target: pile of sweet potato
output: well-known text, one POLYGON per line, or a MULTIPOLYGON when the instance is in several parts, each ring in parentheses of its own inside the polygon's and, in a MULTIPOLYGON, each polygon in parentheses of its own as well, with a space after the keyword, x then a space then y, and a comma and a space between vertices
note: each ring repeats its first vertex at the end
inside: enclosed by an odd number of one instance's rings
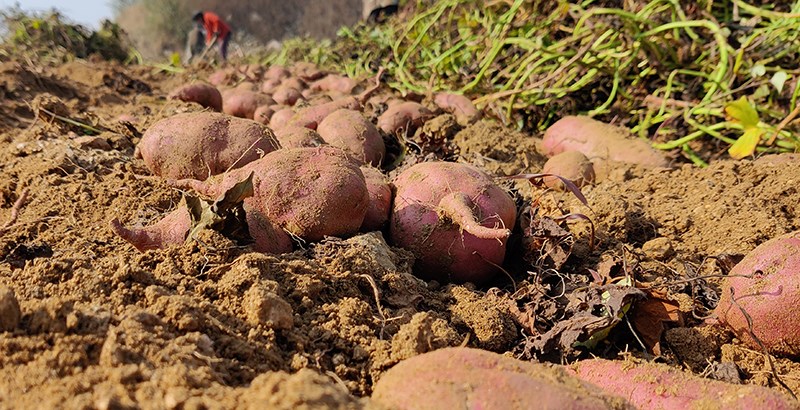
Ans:
MULTIPOLYGON (((211 199, 220 198, 237 183, 250 178, 253 194, 243 200, 247 226, 254 250, 275 253, 291 251, 296 243, 319 241, 327 236, 344 237, 371 230, 384 230, 392 244, 411 250, 418 257, 417 272, 423 277, 445 281, 482 283, 494 278, 504 261, 507 241, 516 222, 516 207, 510 195, 481 170, 467 165, 439 161, 417 164, 400 173, 391 183, 381 168, 386 165, 386 141, 416 130, 437 112, 450 112, 464 125, 479 119, 480 113, 466 97, 452 94, 435 95, 430 108, 418 102, 382 96, 371 99, 380 86, 380 76, 359 81, 336 74, 323 72, 308 63, 289 67, 273 66, 266 69, 250 66, 214 73, 208 83, 198 82, 175 89, 169 97, 195 103, 206 110, 175 115, 155 123, 146 130, 137 148, 148 169, 174 186, 211 199), (366 107, 382 107, 378 116, 365 111, 366 107)), ((161 221, 148 227, 127 228, 117 220, 112 221, 112 230, 141 250, 160 248, 183 243, 194 225, 189 208, 181 206, 161 221)))

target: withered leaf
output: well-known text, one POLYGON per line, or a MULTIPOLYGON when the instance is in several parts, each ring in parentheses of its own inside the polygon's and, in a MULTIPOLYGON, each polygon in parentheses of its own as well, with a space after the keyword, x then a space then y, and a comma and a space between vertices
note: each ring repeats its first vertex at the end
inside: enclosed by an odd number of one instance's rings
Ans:
POLYGON ((577 348, 582 347, 592 349, 601 341, 605 339, 619 322, 624 318, 624 314, 636 300, 644 297, 645 293, 634 287, 628 286, 612 285, 597 286, 592 284, 586 290, 575 292, 570 295, 571 300, 568 306, 569 314, 565 319, 558 322, 548 331, 534 338, 531 346, 546 356, 557 352, 563 357, 571 357, 575 355, 577 348))
POLYGON ((669 300, 663 292, 651 289, 645 289, 646 299, 638 301, 635 305, 631 315, 631 321, 634 328, 650 354, 661 355, 661 337, 665 329, 665 323, 676 323, 679 325, 683 325, 683 317, 677 302, 669 300))
POLYGON ((246 213, 244 207, 244 199, 253 196, 254 192, 252 179, 253 172, 246 179, 236 184, 228 190, 215 201, 211 203, 191 194, 185 194, 183 199, 190 213, 192 224, 187 240, 191 240, 200 231, 204 229, 213 229, 242 244, 252 242, 246 220, 246 213))
POLYGON ((523 232, 522 244, 525 260, 536 266, 547 266, 556 269, 561 268, 570 256, 574 240, 572 234, 560 226, 558 222, 548 216, 537 217, 538 210, 532 207, 529 212, 523 214, 521 225, 523 232))

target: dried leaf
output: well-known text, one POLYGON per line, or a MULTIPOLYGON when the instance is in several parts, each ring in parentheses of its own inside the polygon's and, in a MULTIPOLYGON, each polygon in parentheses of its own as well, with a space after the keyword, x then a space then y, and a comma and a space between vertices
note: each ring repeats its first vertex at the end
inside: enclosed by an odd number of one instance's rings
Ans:
POLYGON ((613 285, 605 286, 590 286, 585 290, 568 295, 572 299, 567 309, 569 316, 557 323, 548 331, 535 337, 530 343, 530 347, 539 351, 544 355, 555 354, 568 357, 574 356, 577 347, 592 349, 600 342, 606 339, 615 326, 620 322, 634 301, 645 296, 644 292, 634 287, 613 285))
POLYGON ((547 266, 559 269, 566 262, 570 255, 574 241, 572 234, 563 228, 554 220, 546 216, 538 218, 536 209, 530 208, 529 212, 523 214, 521 225, 523 233, 523 258, 532 264, 538 266, 547 266))
POLYGON ((192 226, 186 241, 192 240, 199 231, 205 229, 213 229, 242 244, 252 242, 246 220, 246 214, 243 201, 254 194, 252 179, 254 174, 251 173, 248 178, 236 184, 229 189, 214 202, 210 204, 196 196, 189 194, 184 194, 184 201, 189 211, 192 222, 192 226))
POLYGON ((533 183, 534 180, 539 180, 545 177, 554 177, 558 178, 573 195, 578 198, 581 203, 588 207, 589 207, 588 201, 577 186, 570 180, 559 175, 547 173, 535 173, 531 174, 519 174, 507 177, 509 179, 527 179, 529 182, 533 183))
POLYGON ((683 317, 680 311, 678 303, 668 299, 666 295, 655 290, 645 289, 647 298, 636 303, 632 312, 631 318, 631 322, 637 333, 640 338, 649 352, 656 355, 661 355, 661 347, 660 343, 662 334, 665 330, 665 323, 676 323, 679 325, 683 325, 683 317))

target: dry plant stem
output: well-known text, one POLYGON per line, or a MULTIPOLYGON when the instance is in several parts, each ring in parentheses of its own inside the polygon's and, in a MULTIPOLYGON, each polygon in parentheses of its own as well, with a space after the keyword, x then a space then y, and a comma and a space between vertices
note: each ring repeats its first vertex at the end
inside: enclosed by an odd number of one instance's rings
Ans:
POLYGON ((770 139, 768 140, 767 145, 772 145, 775 141, 778 136, 783 129, 800 114, 800 105, 798 105, 790 114, 779 123, 770 139))
POLYGON ((772 375, 774 376, 778 384, 786 390, 790 394, 793 399, 798 400, 798 399, 794 392, 783 382, 776 369, 771 355, 761 340, 755 334, 753 330, 753 321, 751 316, 738 303, 735 296, 735 289, 730 286, 731 298, 732 302, 740 311, 744 316, 747 322, 748 328, 748 332, 753 339, 759 346, 762 350, 770 367, 772 375))
POLYGON ((9 218, 0 228, 0 236, 3 236, 16 222, 18 218, 19 213, 27 200, 28 196, 28 188, 25 188, 20 195, 13 205, 11 209, 11 214, 9 218))

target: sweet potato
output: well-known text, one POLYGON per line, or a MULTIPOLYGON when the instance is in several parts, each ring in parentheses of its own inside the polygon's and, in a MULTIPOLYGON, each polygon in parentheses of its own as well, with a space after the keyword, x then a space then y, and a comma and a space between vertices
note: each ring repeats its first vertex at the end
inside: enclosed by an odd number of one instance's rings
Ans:
POLYGON ((277 80, 279 81, 283 79, 291 76, 291 72, 283 66, 279 65, 271 65, 265 72, 263 76, 263 80, 277 80))
POLYGON ((360 160, 378 167, 386 156, 386 148, 382 137, 376 127, 358 111, 346 109, 340 109, 331 113, 322 120, 316 130, 326 143, 341 148, 350 153, 360 160))
POLYGON ((277 87, 272 94, 272 98, 274 99, 276 103, 285 105, 290 106, 294 106, 297 101, 303 98, 302 93, 295 88, 287 85, 282 85, 277 87))
POLYGON ((203 112, 179 114, 159 121, 146 130, 137 147, 147 167, 153 174, 172 179, 190 178, 203 179, 223 172, 230 168, 240 167, 260 157, 259 152, 270 152, 280 147, 274 135, 270 129, 253 121, 232 117, 221 113, 203 112))
POLYGON ((218 70, 211 74, 208 78, 209 83, 215 86, 220 86, 230 84, 235 77, 235 73, 233 69, 229 68, 218 70))
POLYGON ((291 107, 288 107, 278 110, 271 116, 269 124, 270 128, 277 131, 278 129, 288 125, 290 119, 295 116, 295 112, 291 107))
POLYGON ((234 89, 232 90, 227 90, 222 94, 223 100, 223 111, 227 114, 242 118, 253 119, 256 110, 259 106, 266 105, 270 105, 275 103, 273 99, 267 95, 251 91, 245 90, 234 89))
POLYGON ((360 232, 369 232, 383 229, 389 219, 389 215, 391 211, 392 197, 392 189, 385 175, 378 169, 364 164, 360 169, 364 175, 369 195, 369 204, 360 232))
MULTIPOLYGON (((128 228, 124 226, 115 218, 110 222, 111 228, 118 236, 130 243, 140 251, 156 249, 162 249, 172 246, 177 246, 185 242, 191 226, 191 219, 190 214, 186 206, 182 204, 158 222, 150 226, 138 228, 128 228)), ((276 226, 261 213, 252 209, 252 203, 246 200, 244 206, 249 233, 254 242, 253 249, 258 252, 279 254, 291 251, 292 247, 292 241, 288 234, 276 226)))
POLYGON ((318 68, 315 64, 308 62, 301 62, 303 61, 294 63, 290 70, 292 74, 300 78, 305 81, 313 81, 323 77, 326 73, 318 68))
POLYGON ((222 111, 222 97, 218 89, 212 85, 204 83, 196 83, 180 87, 169 94, 169 98, 176 99, 187 102, 195 102, 206 108, 209 108, 217 112, 222 111))
MULTIPOLYGON (((581 187, 593 183, 595 178, 594 169, 592 164, 586 156, 577 151, 566 151, 555 155, 546 162, 543 167, 542 172, 548 174, 555 174, 572 181, 576 186, 581 187)), ((565 189, 564 184, 559 178, 547 176, 542 180, 547 187, 562 191, 565 189)))
POLYGON ((289 88, 293 88, 299 91, 305 90, 307 88, 307 84, 301 79, 296 77, 290 77, 282 80, 280 86, 289 88))
POLYGON ((569 368, 580 378, 599 387, 610 394, 616 394, 627 400, 638 408, 649 409, 677 410, 706 408, 747 410, 754 409, 797 409, 796 405, 790 402, 779 393, 768 388, 751 385, 737 385, 696 377, 662 364, 650 363, 635 364, 630 362, 593 359, 578 362, 569 368))
POLYGON ((269 124, 271 118, 275 112, 273 108, 269 105, 262 105, 257 107, 253 115, 253 120, 262 124, 269 124))
POLYGON ((358 86, 359 82, 349 77, 336 74, 329 74, 309 84, 309 90, 320 92, 337 92, 345 94, 352 94, 353 90, 358 86))
POLYGON ((715 312, 721 322, 729 327, 741 340, 754 349, 760 350, 760 346, 753 338, 742 309, 752 318, 752 332, 770 352, 800 358, 800 277, 800 231, 790 233, 774 238, 759 245, 734 267, 722 285, 722 293, 715 312))
POLYGON ((405 133, 412 136, 416 129, 424 124, 424 122, 433 117, 432 112, 420 104, 415 102, 407 101, 397 104, 390 105, 384 113, 380 115, 377 122, 378 128, 388 134, 394 134, 405 133))
POLYGON ((467 348, 444 348, 410 358, 399 363, 385 373, 375 385, 371 401, 387 408, 403 410, 410 409, 633 409, 630 405, 620 398, 604 393, 597 388, 581 381, 561 369, 537 363, 519 361, 513 358, 482 350, 467 348))
POLYGON ((277 88, 281 85, 281 80, 275 79, 269 79, 262 82, 259 88, 260 91, 265 94, 270 94, 274 93, 277 88))
POLYGON ((396 188, 394 203, 390 223, 390 238, 394 245, 410 250, 416 255, 415 271, 422 277, 447 282, 470 282, 483 283, 492 279, 499 271, 498 266, 502 264, 505 256, 506 243, 516 219, 516 207, 508 193, 494 183, 490 177, 476 168, 465 164, 442 162, 428 162, 415 165, 402 172, 393 182, 396 188))
POLYGON ((434 98, 434 103, 443 110, 454 115, 458 123, 462 125, 468 125, 480 119, 481 113, 475 106, 470 99, 460 94, 446 93, 437 93, 434 98))
POLYGON ((602 178, 607 174, 610 163, 617 162, 640 165, 647 168, 668 167, 668 162, 663 154, 651 147, 647 141, 633 137, 627 129, 604 123, 585 116, 568 116, 561 119, 549 127, 545 132, 542 143, 543 153, 551 156, 567 151, 579 151, 593 162, 596 176, 602 178))
POLYGON ((275 132, 276 137, 283 148, 290 148, 313 147, 321 146, 325 144, 325 142, 319 134, 314 130, 303 127, 289 127, 277 128, 275 132))
POLYGON ((254 196, 245 200, 258 213, 291 234, 306 241, 319 241, 325 236, 349 236, 357 233, 364 220, 369 204, 369 196, 364 176, 356 162, 340 149, 328 146, 323 147, 282 149, 270 153, 240 168, 206 181, 188 180, 174 181, 175 186, 193 189, 210 197, 217 197, 253 173, 254 196))
POLYGON ((319 124, 322 120, 333 112, 342 109, 357 110, 361 110, 361 105, 356 97, 347 97, 326 103, 302 108, 286 123, 286 126, 300 126, 316 130, 319 124))

